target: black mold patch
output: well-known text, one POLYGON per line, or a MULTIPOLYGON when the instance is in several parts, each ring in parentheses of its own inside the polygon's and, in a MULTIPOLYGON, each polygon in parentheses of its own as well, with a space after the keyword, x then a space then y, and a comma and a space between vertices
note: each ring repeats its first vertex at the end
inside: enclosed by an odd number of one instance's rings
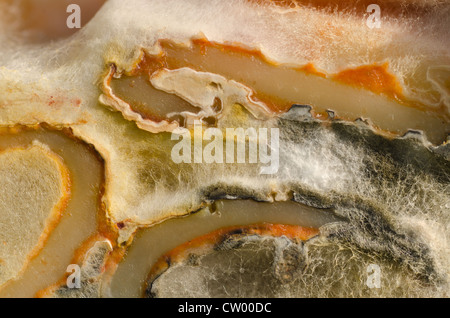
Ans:
POLYGON ((287 120, 304 121, 308 121, 313 120, 313 117, 311 113, 312 107, 308 105, 297 104, 293 104, 289 110, 281 116, 281 118, 287 120))
POLYGON ((239 199, 243 200, 250 199, 259 202, 268 202, 268 197, 263 195, 256 190, 248 189, 239 186, 220 183, 222 184, 218 184, 204 188, 201 192, 201 196, 204 200, 208 202, 225 199, 239 199))
MULTIPOLYGON (((408 166, 418 171, 431 175, 436 178, 441 182, 450 183, 450 161, 438 153, 432 150, 437 148, 428 147, 424 144, 421 138, 417 138, 417 132, 410 131, 409 135, 391 140, 377 134, 368 128, 358 127, 350 123, 333 122, 332 127, 333 131, 342 141, 343 147, 347 144, 363 148, 367 152, 391 160, 397 171, 408 166)), ((440 149, 444 149, 439 147, 440 153, 446 153, 440 149)), ((380 170, 377 170, 378 175, 380 170)))
POLYGON ((329 198, 321 195, 312 191, 301 189, 297 187, 293 192, 293 196, 292 200, 295 202, 300 203, 319 209, 330 209, 334 206, 333 205, 329 198))

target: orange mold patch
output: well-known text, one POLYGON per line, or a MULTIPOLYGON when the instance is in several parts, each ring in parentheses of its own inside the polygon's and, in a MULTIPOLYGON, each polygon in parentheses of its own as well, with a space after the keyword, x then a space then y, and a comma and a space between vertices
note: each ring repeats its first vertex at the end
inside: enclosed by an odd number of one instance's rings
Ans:
POLYGON ((382 94, 401 101, 405 99, 402 93, 402 89, 401 85, 395 76, 388 71, 388 62, 381 65, 365 65, 352 69, 344 70, 332 76, 332 78, 340 82, 358 87, 363 88, 378 94, 382 94))
MULTIPOLYGON (((438 144, 445 140, 449 131, 449 115, 444 107, 428 106, 404 96, 401 82, 389 69, 388 63, 381 64, 365 65, 343 70, 335 74, 328 74, 318 69, 311 63, 300 65, 281 64, 266 57, 260 50, 246 47, 238 43, 229 43, 223 44, 201 38, 193 40, 187 44, 178 44, 168 40, 159 40, 153 54, 143 50, 139 58, 129 70, 119 70, 113 65, 103 82, 103 94, 100 99, 102 103, 122 112, 126 119, 136 121, 139 127, 153 132, 170 131, 186 123, 178 117, 185 111, 202 118, 199 112, 195 114, 195 107, 183 93, 190 90, 185 87, 204 79, 205 74, 226 79, 226 84, 235 83, 249 92, 242 100, 227 100, 228 104, 238 103, 243 105, 253 114, 257 113, 256 108, 266 117, 277 116, 289 110, 293 104, 303 104, 312 106, 312 115, 319 120, 327 119, 326 112, 331 109, 335 114, 335 118, 350 121, 360 118, 369 119, 374 129, 387 136, 397 136, 405 134, 410 129, 423 131, 431 142, 438 144), (143 82, 148 88, 140 88, 140 94, 146 96, 144 101, 135 101, 132 82, 143 82), (156 87, 152 84, 154 80, 160 80, 162 73, 170 88, 156 87), (120 80, 129 87, 122 87, 121 92, 117 95, 120 80), (157 106, 163 99, 167 101, 159 111, 157 106), (153 95, 160 102, 153 102, 147 97, 153 95)), ((209 86, 205 84, 204 93, 197 93, 203 98, 215 88, 224 91, 222 86, 209 86)), ((220 119, 222 108, 211 116, 220 119)), ((223 99, 219 102, 226 104, 223 99)))
POLYGON ((298 240, 305 241, 310 239, 319 234, 319 229, 299 226, 297 225, 275 224, 269 223, 262 223, 260 224, 256 224, 244 226, 233 226, 220 229, 196 238, 181 245, 173 249, 159 258, 150 271, 149 277, 153 277, 167 268, 172 262, 179 262, 185 259, 194 251, 207 250, 234 235, 248 236, 253 235, 279 237, 284 236, 292 240, 298 240))

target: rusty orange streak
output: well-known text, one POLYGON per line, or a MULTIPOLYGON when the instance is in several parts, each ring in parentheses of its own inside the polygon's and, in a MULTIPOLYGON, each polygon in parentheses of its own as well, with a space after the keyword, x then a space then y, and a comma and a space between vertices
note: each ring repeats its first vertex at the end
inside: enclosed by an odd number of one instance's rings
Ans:
POLYGON ((260 224, 257 224, 245 226, 233 226, 220 229, 196 238, 181 245, 175 248, 168 253, 164 255, 164 258, 174 260, 184 257, 185 253, 189 253, 190 250, 207 245, 214 245, 232 235, 237 233, 245 235, 252 235, 271 236, 276 237, 285 236, 291 239, 299 239, 304 241, 316 236, 319 232, 319 230, 315 228, 311 228, 294 225, 264 223, 260 224))
POLYGON ((381 65, 373 64, 375 65, 365 65, 350 69, 344 70, 332 76, 332 78, 340 82, 369 90, 378 94, 382 94, 400 101, 404 100, 401 85, 395 76, 389 72, 387 62, 381 65))
MULTIPOLYGON (((342 83, 346 85, 362 88, 377 94, 382 94, 399 102, 406 106, 415 107, 422 109, 427 107, 418 103, 407 100, 402 93, 402 87, 396 76, 389 71, 389 66, 387 62, 383 64, 362 65, 355 68, 345 69, 335 74, 328 74, 317 69, 311 62, 301 66, 291 66, 278 63, 264 56, 260 50, 249 48, 237 43, 230 43, 224 44, 210 41, 204 38, 192 39, 190 46, 178 44, 170 40, 164 39, 157 41, 162 51, 157 55, 153 55, 143 52, 131 72, 124 72, 124 76, 136 76, 142 74, 151 74, 163 68, 171 70, 187 67, 197 71, 215 73, 242 83, 253 90, 253 99, 263 102, 275 113, 283 113, 289 110, 292 105, 299 101, 287 100, 281 96, 273 96, 263 91, 256 89, 252 83, 255 79, 242 80, 236 78, 218 63, 211 63, 213 56, 220 52, 224 54, 227 58, 244 59, 251 63, 265 67, 279 68, 288 71, 296 71, 342 83), (211 65, 217 66, 217 70, 211 69, 211 65)), ((149 114, 141 114, 148 118, 153 116, 149 114)), ((151 118, 158 121, 162 118, 151 118)))
POLYGON ((148 276, 149 278, 154 277, 163 271, 168 268, 169 264, 173 262, 180 262, 196 249, 207 248, 217 244, 234 235, 254 235, 278 237, 284 236, 290 239, 306 241, 319 234, 319 229, 315 228, 284 224, 261 223, 257 224, 242 226, 234 226, 222 228, 196 238, 178 246, 173 249, 159 258, 157 262, 152 267, 148 276))

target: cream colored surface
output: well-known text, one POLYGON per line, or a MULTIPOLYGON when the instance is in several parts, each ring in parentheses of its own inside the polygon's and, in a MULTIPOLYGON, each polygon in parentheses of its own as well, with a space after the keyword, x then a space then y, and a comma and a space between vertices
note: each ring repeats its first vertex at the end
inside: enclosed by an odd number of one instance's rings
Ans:
POLYGON ((12 279, 17 279, 28 263, 42 248, 51 231, 60 218, 70 194, 70 189, 68 172, 61 159, 53 153, 44 145, 36 143, 32 146, 25 149, 15 148, 0 152, 0 286, 12 279))
MULTIPOLYGON (((96 233, 98 224, 99 198, 103 176, 102 166, 94 152, 85 145, 71 138, 60 132, 40 128, 12 132, 0 131, 0 150, 22 147, 26 148, 35 140, 42 144, 46 144, 51 149, 53 153, 60 157, 69 171, 71 180, 71 197, 57 225, 49 232, 49 236, 40 252, 30 261, 19 278, 6 284, 0 290, 0 297, 33 297, 40 290, 45 288, 61 279, 66 272, 66 268, 72 261, 76 251, 84 241, 96 233)), ((37 199, 36 191, 39 191, 40 182, 36 182, 35 189, 29 192, 28 196, 33 196, 29 205, 33 205, 33 200, 37 199)), ((32 166, 40 167, 45 161, 34 161, 32 166)), ((13 236, 14 240, 23 240, 20 236, 21 232, 17 232, 13 236)), ((21 174, 27 173, 27 167, 23 167, 21 174)))

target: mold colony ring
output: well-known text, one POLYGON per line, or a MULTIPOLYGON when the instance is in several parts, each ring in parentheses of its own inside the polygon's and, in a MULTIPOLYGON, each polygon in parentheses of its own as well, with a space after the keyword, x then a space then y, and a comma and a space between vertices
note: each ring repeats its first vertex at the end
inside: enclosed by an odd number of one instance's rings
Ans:
POLYGON ((199 0, 78 1, 84 21, 81 30, 66 30, 67 10, 55 2, 45 1, 47 21, 62 22, 62 30, 31 18, 38 8, 34 0, 1 3, 0 94, 0 297, 449 297, 450 187, 450 99, 449 4, 432 1, 379 1, 381 15, 379 27, 371 27, 367 2, 289 1, 243 0, 203 2, 199 0))

